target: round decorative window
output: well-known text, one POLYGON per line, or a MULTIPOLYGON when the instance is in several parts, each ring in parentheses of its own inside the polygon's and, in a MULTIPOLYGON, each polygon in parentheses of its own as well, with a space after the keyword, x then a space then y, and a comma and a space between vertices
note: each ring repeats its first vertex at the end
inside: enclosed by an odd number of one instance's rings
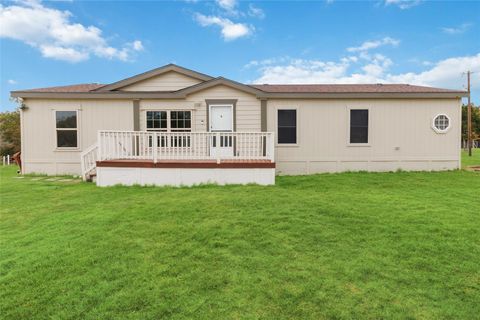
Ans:
POLYGON ((441 133, 445 133, 450 127, 450 118, 445 114, 438 114, 433 120, 433 128, 436 132, 441 133))

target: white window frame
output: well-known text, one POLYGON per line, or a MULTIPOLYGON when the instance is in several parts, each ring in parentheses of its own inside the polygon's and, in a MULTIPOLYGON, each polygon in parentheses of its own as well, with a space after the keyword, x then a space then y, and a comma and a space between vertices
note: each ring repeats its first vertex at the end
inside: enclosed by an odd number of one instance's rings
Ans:
POLYGON ((300 145, 299 128, 299 108, 295 106, 287 106, 283 107, 284 106, 275 108, 275 131, 276 135, 275 144, 276 147, 297 147, 300 145), (278 112, 282 110, 295 110, 296 112, 296 143, 278 143, 279 132, 278 129, 279 129, 278 122, 278 112))
MULTIPOLYGON (((228 132, 234 132, 234 108, 233 104, 210 104, 208 105, 209 111, 208 109, 209 115, 210 118, 211 116, 211 108, 214 107, 230 107, 231 109, 231 126, 232 130, 228 132)), ((207 128, 209 132, 220 132, 218 131, 211 131, 210 127, 211 125, 211 117, 209 120, 209 128, 207 128)))
POLYGON ((446 114, 444 113, 440 113, 436 115, 435 115, 432 120, 431 125, 432 128, 436 133, 441 134, 447 133, 450 129, 452 125, 452 121, 450 117, 446 114), (448 119, 448 123, 449 123, 447 128, 443 130, 440 129, 435 126, 435 121, 438 116, 444 116, 448 119))
POLYGON ((348 107, 346 108, 347 112, 347 146, 350 147, 371 147, 372 135, 371 136, 372 128, 371 113, 371 109, 368 107, 348 107), (350 142, 351 120, 351 110, 367 110, 368 112, 368 142, 366 143, 352 143, 350 142))
POLYGON ((57 151, 77 151, 81 150, 81 146, 80 123, 80 110, 76 109, 74 110, 70 109, 52 109, 53 113, 54 127, 54 150, 57 151), (75 112, 76 114, 76 128, 57 128, 57 119, 56 115, 57 111, 60 112, 64 111, 67 112, 75 112), (76 131, 77 133, 77 147, 58 147, 58 140, 57 133, 59 130, 66 131, 76 131))

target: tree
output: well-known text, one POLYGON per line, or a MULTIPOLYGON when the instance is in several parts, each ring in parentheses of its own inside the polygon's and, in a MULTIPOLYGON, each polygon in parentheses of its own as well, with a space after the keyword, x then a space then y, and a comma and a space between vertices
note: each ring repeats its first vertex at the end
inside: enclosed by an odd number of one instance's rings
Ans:
MULTIPOLYGON (((480 109, 479 107, 472 104, 472 135, 474 140, 476 140, 480 139, 480 109)), ((462 105, 462 139, 463 141, 467 141, 468 136, 467 135, 467 118, 468 110, 467 105, 462 105)))
POLYGON ((8 111, 0 113, 0 154, 5 155, 9 154, 11 155, 16 152, 20 151, 21 142, 20 133, 20 113, 18 109, 14 111, 8 111))

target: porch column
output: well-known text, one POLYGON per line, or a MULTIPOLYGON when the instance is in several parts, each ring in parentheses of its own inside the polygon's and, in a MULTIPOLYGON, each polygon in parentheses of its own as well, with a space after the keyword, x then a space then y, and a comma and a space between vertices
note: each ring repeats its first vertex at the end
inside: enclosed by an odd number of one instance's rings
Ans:
POLYGON ((267 99, 261 99, 261 130, 262 132, 266 132, 267 130, 267 99))
POLYGON ((140 100, 138 99, 134 100, 133 101, 133 130, 135 131, 139 131, 140 129, 140 100))

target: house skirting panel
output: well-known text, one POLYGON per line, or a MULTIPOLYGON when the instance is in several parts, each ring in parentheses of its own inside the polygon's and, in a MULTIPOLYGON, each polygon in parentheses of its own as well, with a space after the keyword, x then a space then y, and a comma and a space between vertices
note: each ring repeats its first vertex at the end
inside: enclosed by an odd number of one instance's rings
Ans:
POLYGON ((408 171, 439 171, 459 169, 459 163, 458 159, 439 159, 433 160, 413 159, 407 160, 359 160, 355 161, 329 160, 310 160, 306 161, 296 160, 287 161, 277 160, 276 165, 276 169, 277 175, 303 175, 321 173, 330 173, 351 171, 386 172, 391 172, 399 170, 408 171))
POLYGON ((271 185, 275 184, 275 168, 159 168, 125 167, 97 167, 97 173, 96 182, 98 186, 131 185, 179 186, 190 186, 202 184, 217 184, 221 185, 232 184, 248 184, 271 185))

